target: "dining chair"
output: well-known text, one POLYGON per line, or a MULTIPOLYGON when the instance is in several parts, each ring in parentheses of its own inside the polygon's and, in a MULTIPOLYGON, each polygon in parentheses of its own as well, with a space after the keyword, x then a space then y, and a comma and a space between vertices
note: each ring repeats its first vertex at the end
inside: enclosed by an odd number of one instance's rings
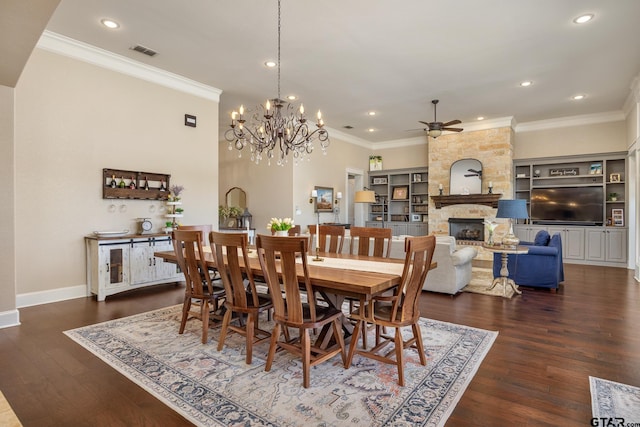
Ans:
POLYGON ((398 372, 398 382, 400 386, 404 386, 403 351, 407 348, 412 347, 417 348, 421 364, 426 366, 426 361, 420 328, 418 324, 420 317, 418 303, 423 284, 431 264, 437 238, 433 236, 408 237, 405 242, 405 249, 406 253, 401 283, 394 291, 392 295, 384 295, 374 296, 365 307, 361 307, 351 313, 350 318, 356 321, 345 368, 349 368, 355 353, 382 362, 396 365, 398 372), (359 349, 357 337, 361 329, 365 327, 367 322, 375 325, 375 345, 369 349, 365 347, 359 349), (413 337, 405 341, 402 336, 401 328, 411 326, 413 337), (395 352, 391 351, 380 353, 390 342, 394 344, 395 352), (395 330, 393 336, 385 334, 382 330, 384 326, 395 330))
POLYGON ((202 244, 205 245, 209 245, 209 233, 213 230, 213 226, 209 224, 205 224, 201 225, 182 225, 178 226, 178 229, 184 231, 201 231, 203 239, 202 244))
POLYGON ((202 232, 197 230, 174 230, 173 235, 173 243, 178 265, 185 276, 186 285, 179 334, 183 333, 189 316, 199 318, 202 322, 202 344, 207 342, 210 317, 219 317, 216 313, 220 308, 220 301, 225 295, 224 288, 213 284, 209 270, 200 255, 204 254, 202 242, 203 241, 202 232), (191 312, 192 304, 200 307, 199 312, 191 312))
MULTIPOLYGON (((342 251, 345 233, 345 229, 344 226, 329 225, 319 225, 319 236, 316 236, 316 225, 309 225, 309 231, 311 235, 311 242, 314 243, 314 235, 318 240, 319 252, 337 253, 341 253, 342 251)), ((308 248, 311 252, 315 251, 315 247, 308 248)))
POLYGON ((342 331, 342 312, 332 305, 318 305, 310 282, 306 256, 308 241, 307 237, 282 237, 258 235, 256 243, 259 261, 272 296, 275 326, 272 332, 270 346, 265 371, 270 371, 278 347, 302 358, 303 374, 303 387, 308 388, 310 384, 310 368, 339 354, 346 365, 346 356, 342 331), (311 343, 310 329, 327 328, 327 335, 332 333, 338 345, 327 349, 320 348, 317 343, 311 343), (300 286, 306 291, 307 303, 302 303, 300 286), (289 335, 289 328, 299 331, 298 336, 289 335), (284 340, 280 340, 280 335, 284 335, 284 340), (298 257, 301 263, 295 262, 298 257))
POLYGON ((354 226, 350 228, 350 254, 381 257, 389 258, 391 249, 392 239, 392 229, 388 228, 366 227, 356 227, 354 226), (373 240, 373 248, 370 247, 373 240), (357 246, 355 243, 357 239, 357 246))
POLYGON ((228 330, 234 331, 246 337, 246 363, 251 365, 253 345, 266 340, 271 336, 270 332, 259 328, 259 314, 269 310, 273 307, 270 297, 263 294, 258 294, 253 276, 249 268, 241 269, 241 264, 249 266, 248 251, 248 235, 244 233, 227 233, 211 232, 209 236, 212 252, 225 289, 225 298, 224 305, 226 309, 223 318, 218 347, 218 352, 223 349, 228 330), (235 312, 237 325, 232 323, 235 312), (245 287, 245 278, 248 283, 245 287), (246 315, 246 322, 243 320, 246 315))

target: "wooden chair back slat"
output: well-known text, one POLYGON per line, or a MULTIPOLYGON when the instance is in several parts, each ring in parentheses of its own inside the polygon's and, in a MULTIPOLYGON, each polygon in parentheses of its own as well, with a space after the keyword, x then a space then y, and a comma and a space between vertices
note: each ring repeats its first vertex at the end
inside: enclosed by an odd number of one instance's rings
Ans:
MULTIPOLYGON (((343 226, 329 225, 319 225, 319 236, 316 232, 316 225, 310 225, 309 228, 313 241, 314 235, 317 240, 320 252, 335 253, 341 253, 342 251, 345 233, 345 229, 343 226)), ((315 250, 315 246, 309 248, 310 252, 315 250)))
POLYGON ((204 247, 209 244, 208 237, 213 228, 213 226, 209 224, 203 225, 183 225, 179 226, 179 230, 184 231, 201 231, 203 239, 202 243, 204 247))
POLYGON ((244 282, 244 276, 249 282, 248 286, 253 298, 253 306, 258 306, 258 300, 256 287, 251 269, 245 269, 244 274, 241 265, 249 265, 248 252, 248 235, 245 233, 227 233, 211 232, 209 236, 210 243, 216 264, 219 266, 218 270, 225 288, 226 296, 231 305, 246 308, 248 307, 246 288, 244 282))
POLYGON ((351 238, 350 245, 350 253, 360 255, 382 257, 389 257, 390 255, 392 240, 392 229, 387 228, 365 227, 350 227, 350 234, 351 238), (355 251, 356 247, 355 243, 356 237, 358 238, 357 251, 355 251), (373 251, 371 254, 371 241, 373 241, 373 251))
POLYGON ((195 230, 177 230, 173 232, 173 243, 178 265, 184 274, 186 283, 186 290, 192 297, 199 298, 204 297, 205 293, 210 294, 213 290, 213 286, 209 271, 203 259, 198 255, 204 253, 202 243, 203 241, 202 232, 195 230))

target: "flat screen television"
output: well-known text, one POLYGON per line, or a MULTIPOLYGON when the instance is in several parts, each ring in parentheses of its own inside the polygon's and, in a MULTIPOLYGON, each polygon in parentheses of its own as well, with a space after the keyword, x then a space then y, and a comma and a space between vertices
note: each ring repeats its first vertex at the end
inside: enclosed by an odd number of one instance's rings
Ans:
POLYGON ((604 191, 602 187, 565 187, 561 188, 535 188, 531 190, 531 219, 533 223, 544 224, 603 225, 604 209, 604 191))

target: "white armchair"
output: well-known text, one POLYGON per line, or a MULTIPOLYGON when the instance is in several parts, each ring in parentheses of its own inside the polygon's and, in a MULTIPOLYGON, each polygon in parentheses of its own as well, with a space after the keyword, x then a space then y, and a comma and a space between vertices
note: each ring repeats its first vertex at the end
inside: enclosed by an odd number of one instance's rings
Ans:
MULTIPOLYGON (((436 247, 432 261, 437 262, 437 268, 429 271, 425 282, 423 286, 423 290, 452 294, 456 294, 470 282, 472 273, 472 260, 477 256, 478 252, 475 247, 469 246, 456 250, 456 241, 454 237, 450 236, 438 236, 436 239, 436 247)), ((404 236, 399 236, 394 239, 391 250, 391 258, 404 258, 404 236)))

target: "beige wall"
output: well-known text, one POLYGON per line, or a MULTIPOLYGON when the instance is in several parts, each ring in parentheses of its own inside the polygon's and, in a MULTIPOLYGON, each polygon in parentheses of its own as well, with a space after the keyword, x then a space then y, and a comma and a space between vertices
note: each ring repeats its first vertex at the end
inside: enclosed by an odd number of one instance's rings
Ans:
MULTIPOLYGON (((254 219, 254 226, 259 234, 267 232, 266 225, 271 217, 290 217, 306 231, 307 225, 316 223, 316 216, 313 210, 313 205, 309 203, 310 192, 315 186, 332 187, 335 193, 339 191, 346 195, 346 169, 358 169, 366 173, 370 150, 348 143, 336 138, 331 138, 331 143, 324 156, 316 141, 316 149, 310 157, 296 166, 291 159, 284 167, 277 166, 273 161, 271 167, 263 160, 258 166, 249 160, 250 154, 244 150, 240 159, 237 150, 229 151, 227 141, 220 141, 220 184, 221 204, 224 204, 223 196, 231 187, 238 186, 246 190, 249 209, 254 219), (300 215, 295 214, 296 206, 302 211, 300 215)), ((320 213, 320 222, 332 222, 335 218, 333 213, 320 213)), ((341 208, 340 219, 346 222, 346 210, 341 208)))
POLYGON ((626 125, 624 121, 609 122, 534 131, 519 132, 515 133, 514 159, 522 159, 542 157, 550 157, 572 155, 595 154, 613 152, 627 151, 626 125))
POLYGON ((0 183, 0 200, 2 200, 2 208, 0 212, 0 314, 16 308, 15 262, 14 233, 15 214, 14 203, 14 89, 4 86, 0 86, 0 183))
POLYGON ((134 200, 102 200, 101 180, 103 167, 171 174, 171 183, 185 186, 184 196, 185 223, 215 222, 218 197, 217 168, 218 103, 190 95, 59 55, 36 49, 26 66, 16 88, 16 217, 17 294, 86 285, 84 236, 96 230, 136 230, 136 217, 152 218, 155 230, 159 230, 165 220, 160 213, 161 202, 134 200), (184 113, 198 116, 198 128, 184 127, 184 113), (112 204, 116 212, 109 212, 112 204))
POLYGON ((384 169, 396 169, 420 167, 428 166, 428 144, 426 136, 422 144, 409 146, 400 148, 395 148, 376 150, 371 155, 378 155, 382 156, 384 169))

